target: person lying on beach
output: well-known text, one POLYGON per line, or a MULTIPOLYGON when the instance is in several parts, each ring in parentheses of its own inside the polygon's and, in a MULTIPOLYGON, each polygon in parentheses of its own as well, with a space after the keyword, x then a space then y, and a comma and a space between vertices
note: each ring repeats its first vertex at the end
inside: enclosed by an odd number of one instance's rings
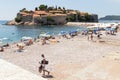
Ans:
POLYGON ((7 44, 3 45, 3 47, 9 47, 9 46, 8 42, 7 44))
POLYGON ((42 45, 45 45, 46 43, 46 39, 43 39, 42 41, 42 45))
POLYGON ((48 40, 52 43, 58 43, 59 41, 54 37, 48 40))
POLYGON ((42 58, 44 58, 40 61, 42 62, 38 62, 41 64, 39 68, 39 71, 40 73, 43 72, 43 76, 45 76, 45 72, 47 72, 49 76, 50 72, 51 71, 46 70, 46 66, 48 63, 48 62, 45 58, 44 54, 41 55, 42 58))

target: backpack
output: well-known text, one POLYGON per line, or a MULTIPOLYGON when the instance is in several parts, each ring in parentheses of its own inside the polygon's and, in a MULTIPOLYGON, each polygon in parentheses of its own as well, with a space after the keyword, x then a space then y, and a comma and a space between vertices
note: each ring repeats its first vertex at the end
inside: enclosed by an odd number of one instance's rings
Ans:
POLYGON ((49 63, 46 59, 44 63, 44 59, 43 61, 42 59, 41 64, 48 64, 49 63))

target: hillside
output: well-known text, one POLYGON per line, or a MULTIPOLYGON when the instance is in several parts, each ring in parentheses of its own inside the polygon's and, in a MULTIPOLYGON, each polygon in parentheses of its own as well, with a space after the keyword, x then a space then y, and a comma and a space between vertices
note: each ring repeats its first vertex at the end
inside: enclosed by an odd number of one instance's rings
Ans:
POLYGON ((120 20, 120 16, 118 15, 110 15, 100 18, 100 20, 120 20))

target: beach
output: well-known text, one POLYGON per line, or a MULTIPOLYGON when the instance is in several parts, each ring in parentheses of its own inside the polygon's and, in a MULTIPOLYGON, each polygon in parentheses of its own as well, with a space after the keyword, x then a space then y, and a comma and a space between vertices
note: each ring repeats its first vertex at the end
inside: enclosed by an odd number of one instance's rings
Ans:
POLYGON ((86 27, 91 26, 101 26, 105 24, 118 24, 119 27, 120 25, 120 23, 118 22, 110 22, 112 23, 106 22, 69 22, 67 23, 66 24, 66 25, 71 26, 71 25, 74 26, 82 26, 86 27))
MULTIPOLYGON (((40 66, 39 61, 41 61, 41 54, 44 54, 46 58, 49 62, 50 63, 46 66, 52 76, 51 78, 46 78, 49 80, 82 80, 81 76, 80 75, 83 73, 78 73, 82 70, 83 70, 92 64, 99 60, 100 60, 110 53, 120 53, 120 32, 116 33, 116 35, 102 35, 100 40, 99 41, 95 35, 93 41, 89 40, 87 40, 87 36, 86 36, 79 34, 79 35, 74 37, 74 38, 69 39, 63 38, 55 38, 60 42, 51 42, 50 44, 42 45, 41 46, 41 42, 39 39, 38 41, 33 43, 33 45, 27 46, 25 46, 23 51, 22 52, 18 52, 17 49, 16 44, 13 44, 3 52, 0 52, 1 59, 3 59, 23 68, 33 73, 39 75, 37 76, 41 76, 43 75, 39 73, 38 68, 40 66), (74 77, 75 74, 79 76, 76 77, 74 77)), ((89 78, 87 79, 83 79, 85 80, 89 80, 89 78)), ((101 80, 106 80, 104 79, 98 79, 101 80)), ((118 68, 117 68, 118 70, 120 69, 118 68)))

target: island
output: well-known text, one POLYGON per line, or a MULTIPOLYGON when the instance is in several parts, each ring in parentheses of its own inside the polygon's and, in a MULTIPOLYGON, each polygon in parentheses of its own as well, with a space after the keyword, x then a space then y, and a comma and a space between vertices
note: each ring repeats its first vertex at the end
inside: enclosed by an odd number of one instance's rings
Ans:
POLYGON ((99 19, 101 20, 120 20, 120 16, 118 15, 108 15, 106 16, 99 19))
POLYGON ((29 26, 34 25, 63 25, 67 23, 68 22, 98 22, 98 15, 96 14, 92 14, 85 12, 81 12, 77 10, 69 9, 65 9, 65 7, 59 7, 57 6, 53 7, 42 4, 43 5, 38 6, 40 7, 35 7, 35 10, 28 10, 25 8, 24 8, 18 12, 16 18, 13 20, 6 23, 8 25, 31 25, 29 26))

